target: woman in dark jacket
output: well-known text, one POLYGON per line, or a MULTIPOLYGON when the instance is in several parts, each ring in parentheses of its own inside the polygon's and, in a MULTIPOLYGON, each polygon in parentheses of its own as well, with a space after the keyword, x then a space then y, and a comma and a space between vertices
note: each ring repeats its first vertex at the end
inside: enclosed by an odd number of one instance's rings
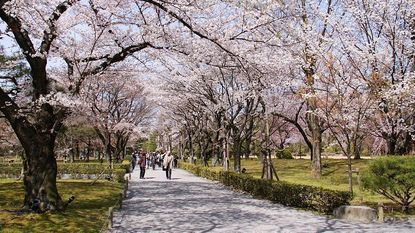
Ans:
POLYGON ((140 179, 144 179, 145 172, 146 166, 146 154, 145 152, 141 152, 140 155, 139 161, 140 169, 140 179))

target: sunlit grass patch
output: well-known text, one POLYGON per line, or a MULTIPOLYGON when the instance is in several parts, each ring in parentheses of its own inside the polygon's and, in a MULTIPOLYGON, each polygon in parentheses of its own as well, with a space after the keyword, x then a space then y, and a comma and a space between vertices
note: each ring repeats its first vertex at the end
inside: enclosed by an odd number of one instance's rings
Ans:
MULTIPOLYGON (((349 185, 348 186, 347 159, 327 159, 323 158, 322 163, 323 168, 321 178, 317 179, 313 178, 311 172, 311 164, 310 160, 300 159, 273 159, 273 164, 277 171, 278 176, 280 180, 298 184, 307 185, 342 191, 348 191, 349 185)), ((388 199, 380 195, 362 189, 359 184, 358 175, 353 172, 353 185, 354 197, 351 204, 358 205, 367 205, 376 208, 379 203, 383 203, 386 207, 386 212, 395 215, 399 215, 399 211, 400 207, 388 199)), ((256 177, 261 177, 262 169, 262 165, 259 159, 241 159, 241 167, 246 169, 246 173, 250 174, 256 177)), ((352 160, 352 170, 359 170, 360 173, 366 170, 370 161, 371 160, 352 160)), ((415 208, 414 205, 410 213, 415 214, 415 208)))
POLYGON ((62 213, 28 214, 20 214, 17 212, 22 205, 24 196, 23 191, 23 183, 19 181, 7 180, 0 179, 0 232, 99 232, 105 221, 108 208, 116 203, 122 188, 121 184, 113 182, 99 181, 92 185, 90 180, 67 180, 58 182, 58 188, 63 199, 66 200, 71 196, 75 196, 75 200, 69 205, 66 211, 62 213))

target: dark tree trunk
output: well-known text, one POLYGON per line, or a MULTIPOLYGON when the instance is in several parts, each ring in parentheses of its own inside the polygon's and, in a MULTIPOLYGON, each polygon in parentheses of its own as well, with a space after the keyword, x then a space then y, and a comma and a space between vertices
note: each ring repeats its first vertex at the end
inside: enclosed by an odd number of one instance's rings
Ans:
POLYGON ((79 162, 80 156, 80 151, 79 142, 77 139, 76 143, 76 147, 75 152, 76 152, 75 157, 79 162))
POLYGON ((363 142, 364 139, 363 136, 356 136, 356 138, 353 143, 353 155, 355 160, 357 160, 361 159, 361 155, 363 142))
POLYGON ((111 134, 108 129, 103 133, 98 127, 94 127, 94 129, 101 141, 104 147, 105 153, 106 158, 110 165, 110 168, 113 169, 113 156, 112 158, 113 147, 111 144, 111 134))
POLYGON ((75 161, 75 150, 72 146, 71 149, 69 153, 70 159, 70 163, 74 163, 75 161))
POLYGON ((396 153, 397 138, 393 135, 390 135, 387 139, 387 154, 390 155, 395 155, 396 153))
POLYGON ((215 134, 214 151, 214 157, 213 164, 211 165, 215 166, 219 163, 222 152, 221 149, 222 141, 221 143, 219 131, 215 134))
POLYGON ((234 142, 234 171, 240 173, 241 171, 241 143, 240 139, 235 139, 234 142))
POLYGON ((31 135, 26 143, 25 150, 26 155, 23 161, 24 173, 25 199, 24 197, 24 208, 38 211, 53 210, 61 210, 64 208, 64 204, 58 192, 56 184, 57 169, 57 165, 54 153, 54 137, 49 135, 31 135))
POLYGON ((397 149, 397 154, 401 155, 408 154, 410 153, 411 149, 412 138, 409 132, 405 132, 404 137, 398 145, 397 149))
MULTIPOLYGON (((359 148, 355 148, 354 151, 354 160, 360 160, 361 158, 361 149, 359 148)), ((359 147, 361 146, 359 145, 358 145, 359 147)))
POLYGON ((206 149, 207 145, 202 145, 201 152, 201 154, 203 162, 203 166, 207 167, 209 166, 208 163, 207 148, 206 149))
POLYGON ((117 161, 121 161, 124 159, 125 155, 125 148, 129 139, 129 135, 128 134, 118 133, 116 135, 116 141, 117 139, 115 151, 114 155, 117 161))
POLYGON ((91 139, 89 138, 88 137, 87 150, 86 156, 86 160, 88 163, 90 158, 91 152, 93 152, 91 143, 91 139))
POLYGON ((6 114, 16 134, 24 149, 25 154, 23 158, 24 188, 25 194, 23 206, 24 210, 32 210, 42 212, 48 210, 63 210, 65 206, 58 192, 56 184, 57 170, 57 165, 54 150, 56 137, 56 133, 62 125, 63 113, 55 113, 56 109, 47 104, 43 104, 41 108, 34 118, 34 123, 30 123, 23 117, 17 118, 13 118, 6 114))
POLYGON ((112 147, 111 142, 112 141, 108 140, 105 147, 106 147, 106 153, 107 159, 110 165, 111 169, 113 169, 113 164, 112 151, 112 147))

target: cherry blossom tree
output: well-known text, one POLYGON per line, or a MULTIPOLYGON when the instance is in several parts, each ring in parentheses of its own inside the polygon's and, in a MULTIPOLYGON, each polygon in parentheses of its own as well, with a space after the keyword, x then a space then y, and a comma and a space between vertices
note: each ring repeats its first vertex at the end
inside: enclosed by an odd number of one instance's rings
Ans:
POLYGON ((32 1, 4 0, 0 2, 0 12, 1 24, 8 29, 7 36, 12 39, 13 46, 19 49, 30 69, 30 74, 25 82, 14 84, 21 92, 16 100, 2 87, 0 91, 0 108, 19 139, 25 151, 24 165, 25 175, 24 181, 25 189, 24 209, 38 208, 34 204, 39 202, 48 209, 64 209, 65 204, 59 194, 56 185, 57 166, 54 151, 56 136, 70 107, 75 104, 74 100, 81 91, 83 82, 90 77, 104 73, 115 64, 122 62, 142 61, 158 55, 150 50, 174 50, 185 52, 183 48, 195 42, 191 49, 207 42, 212 44, 226 53, 229 52, 214 35, 220 28, 209 27, 220 24, 229 15, 226 10, 237 8, 221 1, 192 2, 182 1, 173 2, 146 0, 142 1, 102 1, 52 0, 40 2, 32 1), (219 12, 219 16, 214 15, 219 12), (209 17, 199 17, 204 15, 209 17))
MULTIPOLYGON (((127 0, 105 1, 49 0, 44 2, 13 0, 0 0, 0 27, 8 29, 0 32, 0 40, 19 50, 30 73, 16 81, 19 74, 15 73, 7 76, 7 86, 0 86, 0 109, 12 127, 24 149, 25 191, 24 207, 31 210, 38 201, 50 209, 64 209, 65 205, 56 188, 57 167, 54 150, 56 137, 72 107, 83 103, 82 97, 89 93, 88 85, 108 85, 102 99, 116 93, 109 93, 110 87, 125 86, 126 77, 113 78, 118 69, 134 67, 141 78, 150 71, 165 79, 162 85, 170 89, 170 93, 161 99, 167 107, 160 109, 174 115, 165 125, 172 123, 168 131, 169 144, 174 141, 171 135, 185 131, 191 148, 199 147, 202 157, 207 158, 210 147, 216 154, 223 153, 224 167, 229 157, 229 147, 233 145, 235 170, 240 172, 240 158, 244 150, 248 152, 259 117, 276 115, 295 126, 310 148, 312 160, 312 172, 315 177, 321 176, 322 135, 329 120, 333 135, 343 124, 338 115, 351 106, 337 102, 332 109, 334 95, 327 98, 327 90, 334 90, 341 77, 351 77, 369 88, 362 91, 365 97, 378 100, 379 109, 374 118, 379 134, 388 142, 390 153, 398 153, 399 147, 408 148, 414 123, 412 94, 414 64, 414 7, 411 0, 398 0, 320 1, 314 0, 282 1, 195 1, 127 0), (346 60, 351 70, 342 69, 345 75, 336 75, 336 82, 323 82, 322 77, 331 77, 331 70, 326 68, 331 58, 336 66, 346 60), (320 115, 322 108, 327 114, 320 115)), ((118 145, 125 145, 126 125, 132 125, 122 113, 106 112, 104 117, 111 132, 121 132, 118 145), (106 117, 118 115, 118 120, 110 120, 106 117)), ((339 89, 355 102, 353 92, 339 89)), ((104 108, 91 106, 96 112, 104 108)), ((16 62, 10 64, 18 71, 16 62)), ((111 144, 107 134, 106 145, 111 144)))
POLYGON ((137 128, 146 124, 151 112, 151 110, 144 91, 144 87, 139 84, 139 80, 132 77, 124 77, 121 81, 114 78, 116 76, 129 75, 122 72, 116 72, 98 76, 85 80, 84 87, 81 91, 81 95, 85 104, 81 110, 93 127, 101 140, 106 151, 106 155, 111 165, 113 161, 114 156, 116 160, 120 160, 131 135, 137 128))
POLYGON ((414 124, 413 105, 408 94, 408 86, 413 80, 413 42, 411 38, 414 9, 413 2, 409 1, 344 1, 345 13, 349 18, 343 27, 341 35, 343 45, 346 49, 348 57, 352 64, 352 68, 358 71, 362 79, 369 87, 372 96, 377 99, 379 108, 373 121, 377 136, 386 140, 388 154, 401 154, 408 153, 412 145, 411 130, 414 124))
POLYGON ((325 107, 320 110, 320 117, 324 119, 331 134, 348 160, 348 173, 349 191, 353 194, 352 177, 352 155, 360 159, 360 154, 361 146, 366 135, 368 135, 370 130, 370 126, 369 122, 373 119, 374 114, 376 110, 375 99, 367 92, 368 88, 362 80, 360 75, 354 72, 347 58, 344 60, 327 60, 325 69, 328 70, 320 77, 320 81, 325 85, 326 98, 325 96, 325 107))

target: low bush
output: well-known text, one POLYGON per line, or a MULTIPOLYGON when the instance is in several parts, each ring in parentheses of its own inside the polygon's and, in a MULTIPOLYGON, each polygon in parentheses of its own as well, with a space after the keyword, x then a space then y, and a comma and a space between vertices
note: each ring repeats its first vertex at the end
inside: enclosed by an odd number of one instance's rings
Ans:
POLYGON ((204 177, 212 180, 216 180, 235 189, 244 191, 256 197, 267 199, 287 206, 313 210, 328 214, 332 213, 334 209, 342 205, 347 205, 352 198, 352 195, 348 192, 330 190, 312 186, 295 184, 281 181, 274 181, 259 179, 246 174, 240 174, 228 171, 215 171, 209 168, 181 162, 178 166, 198 176, 204 177))
POLYGON ((113 179, 118 182, 123 183, 125 182, 124 175, 126 174, 126 170, 124 169, 114 169, 112 175, 113 175, 113 179))
POLYGON ((8 178, 9 177, 16 177, 20 176, 21 172, 22 166, 21 164, 13 163, 11 164, 0 164, 0 176, 8 178))
POLYGON ((277 150, 276 153, 277 158, 282 159, 293 159, 292 153, 290 149, 286 148, 282 150, 277 150))

